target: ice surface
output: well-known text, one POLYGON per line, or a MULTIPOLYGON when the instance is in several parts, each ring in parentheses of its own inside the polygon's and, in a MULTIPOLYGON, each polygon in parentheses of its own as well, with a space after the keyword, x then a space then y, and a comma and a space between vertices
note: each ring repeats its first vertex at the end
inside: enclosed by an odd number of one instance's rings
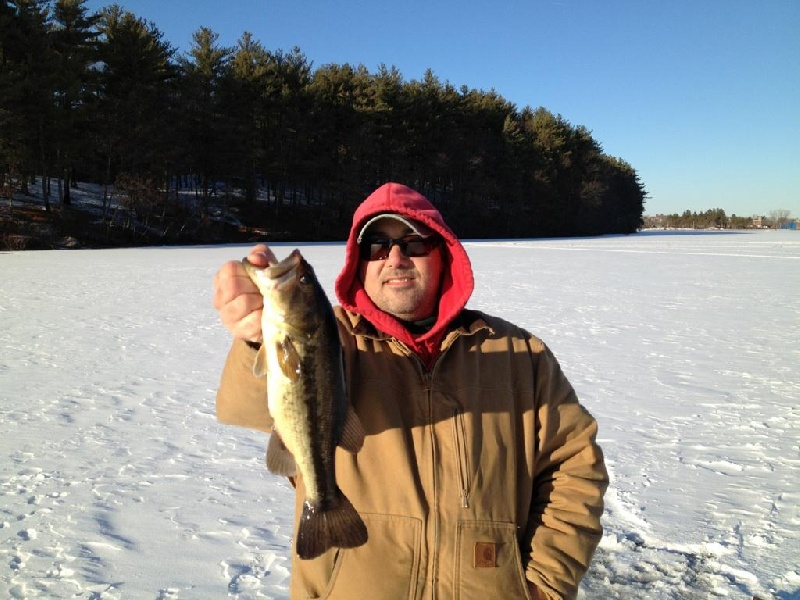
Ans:
MULTIPOLYGON (((12 598, 288 598, 293 490, 263 468, 265 435, 215 422, 214 393, 229 340, 211 305, 211 280, 220 263, 246 254, 243 246, 0 253, 0 546, 0 596, 12 598)), ((476 272, 476 290, 469 306, 502 316, 538 334, 552 347, 585 404, 600 421, 600 436, 612 477, 604 520, 606 533, 581 591, 581 598, 800 598, 800 233, 761 231, 757 232, 647 232, 633 236, 559 240, 465 242, 476 272)), ((329 294, 343 257, 342 244, 300 244, 329 294)), ((280 244, 275 253, 286 255, 295 245, 280 244)))

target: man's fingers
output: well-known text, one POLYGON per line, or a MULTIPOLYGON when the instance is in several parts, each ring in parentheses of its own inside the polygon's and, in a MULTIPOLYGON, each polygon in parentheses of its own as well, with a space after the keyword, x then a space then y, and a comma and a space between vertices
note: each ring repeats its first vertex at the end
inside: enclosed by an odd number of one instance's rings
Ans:
POLYGON ((213 285, 215 289, 220 287, 225 280, 241 276, 248 276, 243 266, 240 261, 229 261, 222 265, 215 275, 213 281, 213 285))
POLYGON ((216 309, 220 310, 222 306, 229 303, 237 296, 244 294, 258 294, 258 289, 247 274, 240 261, 230 261, 222 266, 214 277, 214 291, 213 304, 216 309))
POLYGON ((232 298, 229 302, 221 304, 218 309, 221 322, 235 337, 252 341, 257 341, 261 336, 261 318, 263 311, 263 297, 259 294, 241 294, 232 298))
MULTIPOLYGON (((261 320, 263 312, 263 296, 249 276, 241 261, 228 261, 218 270, 213 279, 214 292, 212 304, 218 312, 223 325, 237 338, 252 341, 261 340, 261 320)), ((246 259, 256 267, 263 268, 277 262, 275 255, 269 247, 263 244, 257 244, 250 251, 246 259)))
POLYGON ((263 336, 261 326, 262 310, 258 310, 248 314, 246 317, 238 321, 230 331, 234 337, 248 341, 255 342, 261 341, 263 336))
POLYGON ((252 313, 263 309, 263 298, 260 293, 244 293, 229 297, 227 302, 222 302, 218 310, 223 321, 237 321, 243 319, 252 313))
POLYGON ((257 267, 263 268, 278 262, 277 258, 271 249, 267 246, 263 244, 259 244, 252 248, 246 259, 257 267))
POLYGON ((213 306, 219 311, 225 306, 235 302, 237 298, 251 296, 256 298, 259 303, 263 303, 263 298, 250 279, 246 276, 242 277, 234 277, 223 280, 215 289, 213 299, 213 306))

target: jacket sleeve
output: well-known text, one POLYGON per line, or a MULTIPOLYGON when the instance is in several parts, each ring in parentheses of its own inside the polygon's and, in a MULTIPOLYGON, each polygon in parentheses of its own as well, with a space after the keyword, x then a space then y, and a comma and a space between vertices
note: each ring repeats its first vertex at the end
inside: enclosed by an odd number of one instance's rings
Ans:
POLYGON ((269 413, 267 403, 267 386, 265 378, 259 378, 253 375, 253 365, 257 351, 242 340, 234 340, 224 365, 216 397, 216 415, 219 422, 270 432, 272 428, 273 421, 269 413))
POLYGON ((608 485, 608 476, 600 447, 596 444, 597 422, 579 402, 574 390, 562 371, 555 357, 545 345, 535 340, 532 348, 536 381, 534 387, 536 447, 533 469, 533 490, 527 532, 531 544, 526 576, 550 598, 572 599, 576 597, 579 583, 588 568, 592 556, 602 536, 601 516, 603 511, 603 496, 608 485))

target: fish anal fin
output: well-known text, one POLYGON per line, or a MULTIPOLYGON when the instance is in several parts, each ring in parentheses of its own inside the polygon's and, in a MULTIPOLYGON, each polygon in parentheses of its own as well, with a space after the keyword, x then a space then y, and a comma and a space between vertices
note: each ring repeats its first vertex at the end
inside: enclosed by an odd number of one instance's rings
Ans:
POLYGON ((337 487, 335 502, 315 503, 307 500, 304 504, 302 514, 299 523, 295 546, 298 556, 304 560, 313 559, 334 547, 343 548, 352 548, 360 546, 367 542, 368 536, 366 526, 354 507, 337 487))
POLYGON ((296 476, 297 472, 297 465, 293 456, 284 443, 277 431, 273 431, 270 436, 267 448, 266 457, 266 466, 271 473, 288 477, 296 476))
POLYGON ((300 357, 291 339, 287 336, 281 341, 276 342, 276 348, 278 363, 284 375, 292 381, 296 381, 300 378, 301 372, 301 362, 300 357))
POLYGON ((363 445, 365 437, 365 432, 361 422, 351 405, 348 404, 345 418, 342 430, 341 438, 337 444, 347 451, 354 454, 360 451, 363 445))

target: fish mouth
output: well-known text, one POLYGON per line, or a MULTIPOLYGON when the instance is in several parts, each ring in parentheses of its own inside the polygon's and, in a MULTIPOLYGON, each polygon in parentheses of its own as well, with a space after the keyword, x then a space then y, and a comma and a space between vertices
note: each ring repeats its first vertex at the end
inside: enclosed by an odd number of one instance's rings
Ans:
POLYGON ((270 263, 268 267, 262 268, 256 267, 245 258, 244 262, 248 271, 259 272, 258 280, 271 289, 280 289, 291 283, 295 279, 296 269, 301 263, 302 258, 298 249, 295 249, 291 254, 279 262, 275 263, 270 263))
POLYGON ((268 279, 272 282, 273 286, 278 288, 282 287, 294 279, 296 268, 301 264, 301 257, 299 250, 295 249, 292 253, 281 261, 264 269, 264 273, 268 279))

